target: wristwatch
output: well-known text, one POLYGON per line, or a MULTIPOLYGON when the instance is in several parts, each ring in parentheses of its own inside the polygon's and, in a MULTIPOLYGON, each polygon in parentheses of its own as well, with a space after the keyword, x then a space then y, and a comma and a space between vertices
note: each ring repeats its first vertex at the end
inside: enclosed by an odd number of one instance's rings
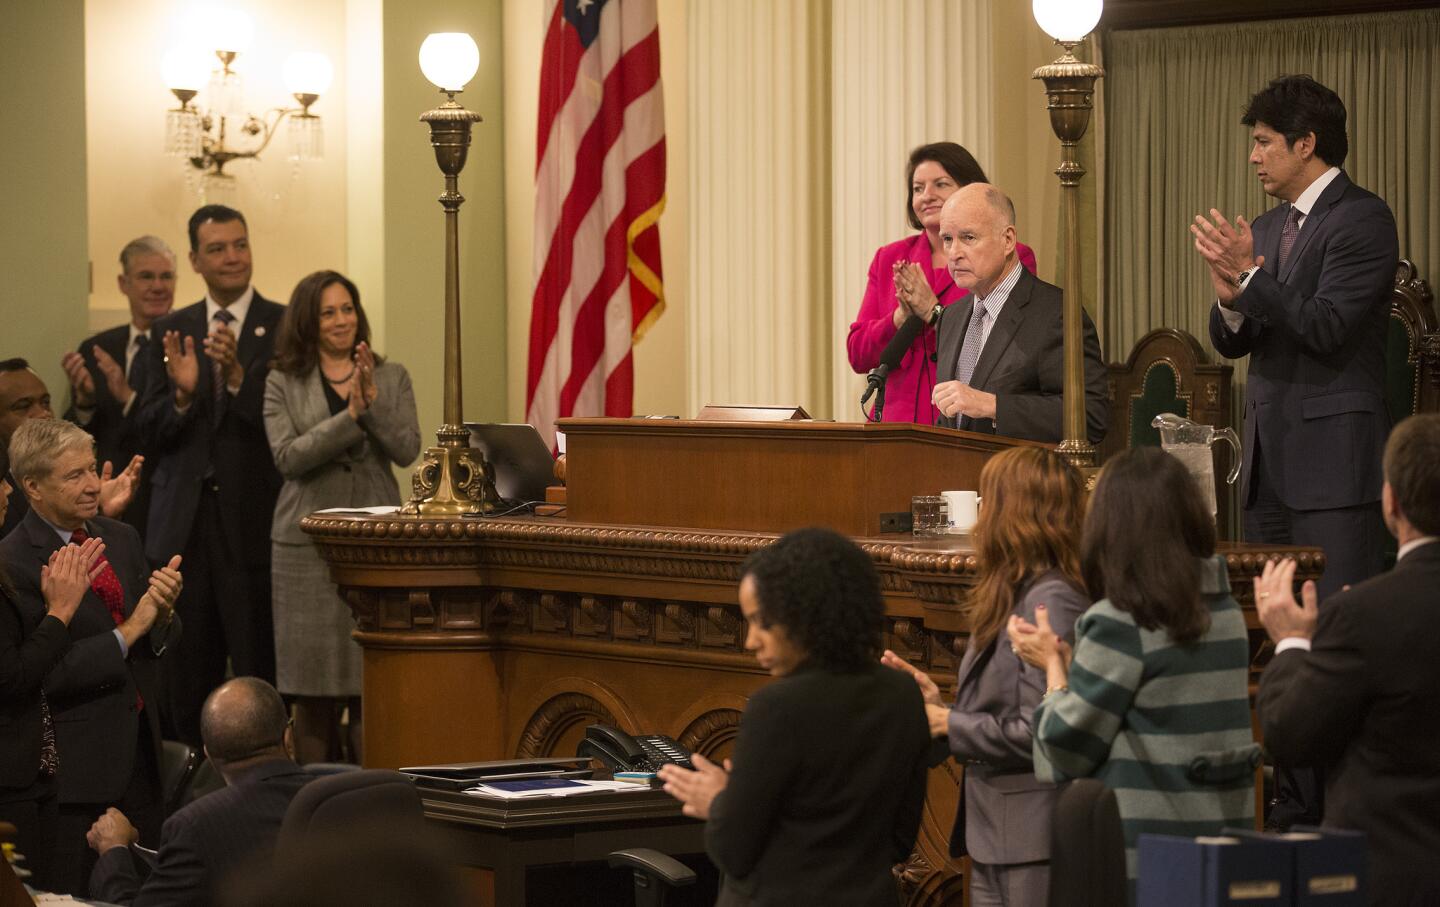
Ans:
POLYGON ((1237 288, 1243 288, 1250 278, 1259 268, 1256 266, 1251 266, 1234 277, 1231 282, 1237 288))
POLYGON ((944 307, 937 303, 930 312, 930 316, 927 320, 927 324, 932 325, 937 325, 944 312, 944 307))

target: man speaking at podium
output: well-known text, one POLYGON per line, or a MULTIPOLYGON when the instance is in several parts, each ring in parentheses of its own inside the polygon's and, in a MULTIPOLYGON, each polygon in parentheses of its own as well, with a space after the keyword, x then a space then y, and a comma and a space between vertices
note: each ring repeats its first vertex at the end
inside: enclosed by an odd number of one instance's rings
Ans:
MULTIPOLYGON (((1063 374, 1062 290, 1039 279, 1020 266, 1016 251, 1016 222, 1013 202, 994 185, 973 183, 955 192, 946 202, 940 215, 940 237, 955 286, 971 291, 969 301, 954 304, 938 328, 937 382, 931 398, 941 413, 941 426, 1047 442, 1062 441, 1063 374)), ((1105 371, 1094 324, 1082 309, 1087 433, 1091 444, 1104 438, 1107 416, 1105 371)))

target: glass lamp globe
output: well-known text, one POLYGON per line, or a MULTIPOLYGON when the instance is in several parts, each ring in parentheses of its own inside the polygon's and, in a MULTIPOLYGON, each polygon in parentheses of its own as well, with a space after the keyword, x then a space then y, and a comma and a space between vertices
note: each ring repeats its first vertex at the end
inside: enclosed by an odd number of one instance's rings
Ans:
POLYGON ((1043 30, 1058 42, 1069 44, 1079 43, 1094 29, 1100 18, 1104 0, 1032 0, 1032 11, 1037 22, 1043 30))
POLYGON ((283 66, 283 78, 287 87, 292 94, 324 95, 333 81, 333 66, 324 54, 313 52, 298 52, 290 55, 283 66))
POLYGON ((162 60, 161 67, 162 77, 167 88, 174 90, 198 91, 205 86, 209 78, 213 59, 203 51, 190 47, 177 47, 166 53, 162 60))
POLYGON ((441 89, 448 92, 460 92, 477 72, 479 63, 479 50, 474 40, 466 33, 433 33, 426 38, 419 51, 419 60, 422 71, 428 80, 441 89))

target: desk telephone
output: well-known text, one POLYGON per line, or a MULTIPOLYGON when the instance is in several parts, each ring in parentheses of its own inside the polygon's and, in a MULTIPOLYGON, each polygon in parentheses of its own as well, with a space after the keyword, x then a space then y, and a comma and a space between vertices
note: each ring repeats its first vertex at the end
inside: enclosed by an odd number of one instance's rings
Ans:
POLYGON ((654 772, 663 764, 676 764, 687 769, 693 769, 689 752, 670 737, 662 735, 645 735, 634 737, 612 726, 597 724, 586 727, 585 738, 577 745, 577 756, 598 758, 613 771, 631 771, 654 772))

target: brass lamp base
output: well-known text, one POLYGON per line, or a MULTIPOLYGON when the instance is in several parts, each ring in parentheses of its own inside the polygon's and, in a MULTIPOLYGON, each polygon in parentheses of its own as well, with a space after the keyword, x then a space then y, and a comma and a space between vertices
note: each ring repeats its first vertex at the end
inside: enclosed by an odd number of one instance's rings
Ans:
POLYGON ((1079 470, 1096 466, 1096 448, 1086 440, 1065 439, 1056 448, 1056 453, 1079 470))
POLYGON ((495 486, 493 469, 480 451, 465 444, 470 434, 464 428, 446 425, 437 431, 439 445, 425 450, 421 462, 412 477, 412 497, 400 509, 400 513, 413 516, 440 517, 493 513, 498 507, 499 499, 495 486))

